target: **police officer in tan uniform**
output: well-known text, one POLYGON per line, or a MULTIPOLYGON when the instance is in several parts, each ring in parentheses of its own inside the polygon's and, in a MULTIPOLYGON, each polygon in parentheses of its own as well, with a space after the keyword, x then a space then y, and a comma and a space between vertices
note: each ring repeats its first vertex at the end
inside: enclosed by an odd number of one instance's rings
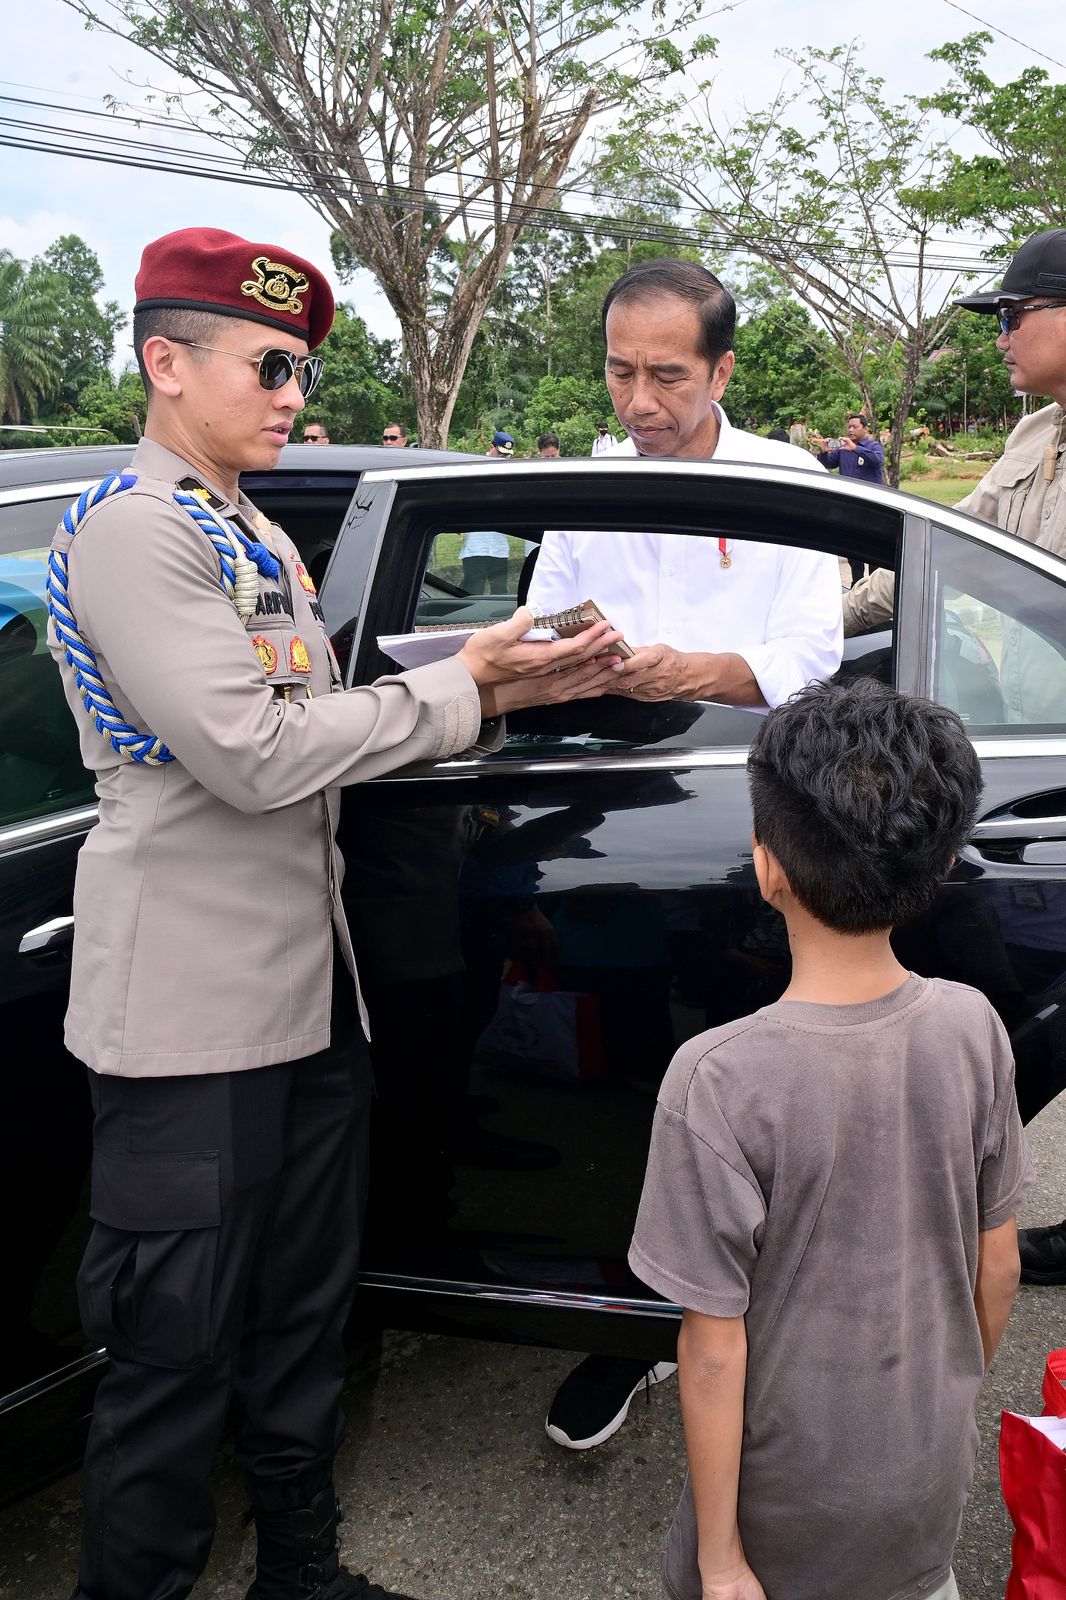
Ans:
MULTIPOLYGON (((1066 228, 1038 232, 1019 249, 1009 265, 999 289, 959 299, 956 304, 965 309, 998 317, 1001 329, 997 344, 1010 371, 1012 385, 1018 393, 1052 396, 1054 403, 1023 418, 1009 436, 1003 456, 956 507, 1060 555, 1066 554, 1066 332, 1066 228)), ((894 612, 894 573, 881 567, 844 595, 844 632, 849 636, 888 623, 894 612)), ((1029 720, 1045 720, 1020 706, 1029 720)))
POLYGON ((599 649, 618 635, 604 627, 553 645, 522 644, 530 613, 481 632, 453 659, 345 692, 309 576, 293 544, 239 492, 240 471, 273 467, 322 368, 313 351, 332 325, 333 297, 320 272, 290 252, 210 229, 187 229, 147 246, 138 278, 133 341, 149 398, 146 430, 128 471, 83 494, 55 535, 50 566, 51 642, 99 794, 100 815, 79 856, 67 1046, 87 1064, 95 1117, 90 1239, 78 1281, 85 1330, 111 1357, 96 1400, 84 1470, 85 1526, 76 1600, 181 1600, 206 1563, 215 1524, 208 1477, 229 1401, 236 1400, 237 1444, 257 1527, 257 1569, 249 1600, 384 1600, 387 1591, 340 1566, 332 1462, 341 1434, 342 1334, 354 1287, 363 1204, 370 1076, 349 936, 338 894, 343 870, 334 842, 339 787, 474 744, 485 716, 541 701, 601 693, 617 668, 599 649))
MULTIPOLYGON (((1066 556, 1066 228, 1035 233, 1015 254, 998 290, 962 298, 956 303, 969 310, 998 316, 1001 330, 998 342, 1016 392, 1053 397, 1053 403, 1023 418, 1009 436, 1003 456, 958 507, 1060 556, 1066 556)), ((1009 716, 1020 722, 1059 722, 1063 714, 1062 662, 1056 651, 1015 622, 1005 618, 1000 677, 1009 716)), ((1018 1231, 1023 1281, 1042 1285, 1066 1284, 1066 1222, 1018 1231)), ((845 634, 854 634, 890 621, 894 607, 894 573, 881 568, 844 595, 845 634)))

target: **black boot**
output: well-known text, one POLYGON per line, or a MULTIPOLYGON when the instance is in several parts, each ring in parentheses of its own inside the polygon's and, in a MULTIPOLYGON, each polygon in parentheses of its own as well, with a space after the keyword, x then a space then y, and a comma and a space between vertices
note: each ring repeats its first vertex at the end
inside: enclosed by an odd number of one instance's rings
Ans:
POLYGON ((331 1486, 316 1495, 309 1506, 295 1511, 281 1512, 252 1508, 257 1532, 257 1576, 245 1600, 413 1600, 370 1582, 363 1574, 353 1575, 340 1565, 337 1549, 337 1530, 342 1511, 331 1486))

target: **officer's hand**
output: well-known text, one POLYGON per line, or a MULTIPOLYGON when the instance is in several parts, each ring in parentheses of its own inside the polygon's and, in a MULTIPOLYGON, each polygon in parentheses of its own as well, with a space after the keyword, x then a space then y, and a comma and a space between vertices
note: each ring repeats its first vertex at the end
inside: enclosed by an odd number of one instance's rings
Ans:
MULTIPOLYGON (((523 635, 536 624, 529 608, 521 607, 508 621, 475 631, 458 654, 481 690, 514 681, 569 673, 598 656, 602 656, 605 649, 623 637, 608 621, 594 624, 573 638, 551 642, 522 642, 523 635)), ((539 693, 519 703, 526 705, 577 697, 573 694, 547 693, 541 685, 539 693)), ((623 664, 618 657, 610 657, 607 670, 611 675, 620 672, 623 664)), ((597 674, 582 682, 594 682, 597 674)))

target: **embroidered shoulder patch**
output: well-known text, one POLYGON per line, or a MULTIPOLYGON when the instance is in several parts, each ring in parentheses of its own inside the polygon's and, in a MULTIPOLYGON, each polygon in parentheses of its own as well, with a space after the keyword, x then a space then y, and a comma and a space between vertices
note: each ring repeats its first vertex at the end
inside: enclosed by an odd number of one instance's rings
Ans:
POLYGON ((290 642, 289 651, 289 659, 291 671, 303 674, 310 674, 312 669, 310 658, 304 641, 298 636, 294 636, 290 642))
POLYGON ((302 562, 295 562, 295 571, 299 582, 302 588, 312 595, 316 595, 317 591, 313 581, 310 576, 306 568, 302 562))
POLYGON ((269 676, 274 674, 278 665, 278 654, 276 648, 268 639, 261 635, 256 635, 252 641, 253 648, 263 667, 265 674, 269 676))

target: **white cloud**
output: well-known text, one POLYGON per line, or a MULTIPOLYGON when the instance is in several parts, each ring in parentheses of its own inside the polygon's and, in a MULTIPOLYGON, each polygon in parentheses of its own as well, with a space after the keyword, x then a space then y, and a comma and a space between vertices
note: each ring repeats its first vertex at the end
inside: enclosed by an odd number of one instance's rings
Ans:
POLYGON ((61 235, 75 233, 84 237, 91 226, 91 218, 85 214, 58 212, 41 210, 19 220, 14 217, 0 215, 0 249, 7 249, 22 260, 39 255, 61 235))

